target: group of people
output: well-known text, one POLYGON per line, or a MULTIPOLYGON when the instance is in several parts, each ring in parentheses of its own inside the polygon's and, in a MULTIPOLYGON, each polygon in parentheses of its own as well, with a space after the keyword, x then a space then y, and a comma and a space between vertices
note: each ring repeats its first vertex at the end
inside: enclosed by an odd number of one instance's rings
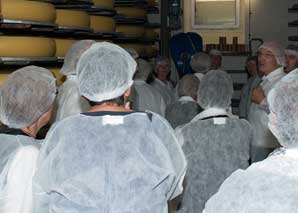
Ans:
POLYGON ((142 59, 134 50, 125 50, 114 44, 81 39, 70 48, 65 58, 61 73, 66 75, 66 80, 58 89, 51 71, 41 67, 28 66, 15 71, 5 81, 0 90, 0 144, 0 213, 72 213, 175 212, 183 213, 254 212, 298 212, 297 194, 298 172, 297 116, 298 92, 298 47, 291 45, 284 51, 276 43, 268 42, 260 46, 258 56, 248 58, 246 64, 250 76, 242 92, 239 117, 232 114, 231 103, 233 92, 233 82, 229 74, 221 69, 222 53, 213 49, 210 54, 198 53, 193 56, 190 63, 194 74, 185 75, 175 84, 170 80, 171 64, 169 58, 157 58, 155 63, 142 59), (36 140, 37 133, 50 122, 51 126, 44 140, 36 140))

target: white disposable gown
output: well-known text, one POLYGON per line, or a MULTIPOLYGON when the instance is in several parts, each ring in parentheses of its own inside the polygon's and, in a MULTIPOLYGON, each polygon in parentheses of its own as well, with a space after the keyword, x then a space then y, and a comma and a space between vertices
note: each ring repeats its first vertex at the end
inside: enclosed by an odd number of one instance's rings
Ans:
POLYGON ((167 213, 167 201, 175 197, 182 192, 182 182, 186 167, 186 162, 182 151, 175 137, 173 130, 163 118, 156 114, 137 112, 128 113, 108 112, 96 112, 72 116, 58 123, 49 133, 41 152, 38 169, 35 178, 35 197, 36 201, 35 212, 40 213, 54 212, 59 213, 96 213, 100 212, 111 213, 135 212, 150 213, 155 212, 167 213))
POLYGON ((252 129, 247 121, 231 117, 222 109, 209 108, 196 116, 191 122, 180 129, 177 129, 177 137, 181 144, 187 160, 188 164, 186 175, 186 185, 183 197, 182 208, 178 213, 196 213, 201 212, 204 208, 205 203, 212 195, 216 193, 222 183, 231 173, 240 168, 244 169, 248 167, 249 163, 249 151, 253 136, 252 129))
POLYGON ((36 162, 38 157, 39 151, 37 144, 34 139, 26 136, 20 135, 15 136, 15 135, 0 134, 0 204, 0 213, 32 213, 33 211, 32 179, 36 168, 36 162))

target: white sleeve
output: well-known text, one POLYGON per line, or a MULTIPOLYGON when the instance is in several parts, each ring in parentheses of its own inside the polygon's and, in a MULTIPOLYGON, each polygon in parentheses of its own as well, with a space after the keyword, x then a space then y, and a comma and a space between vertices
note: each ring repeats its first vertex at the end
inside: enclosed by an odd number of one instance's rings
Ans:
POLYGON ((34 175, 36 167, 36 164, 39 152, 38 148, 31 146, 26 146, 20 148, 16 153, 10 164, 10 165, 7 177, 7 181, 5 187, 5 192, 6 196, 2 207, 4 211, 0 213, 33 213, 33 204, 32 183, 32 179, 34 175))

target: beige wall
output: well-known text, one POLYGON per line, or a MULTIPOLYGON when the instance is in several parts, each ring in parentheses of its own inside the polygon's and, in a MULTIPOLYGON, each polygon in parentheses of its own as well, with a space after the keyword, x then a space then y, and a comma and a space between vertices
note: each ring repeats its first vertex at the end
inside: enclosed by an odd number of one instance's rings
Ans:
POLYGON ((227 37, 227 41, 228 43, 232 43, 232 37, 237 36, 238 38, 238 43, 245 43, 246 39, 246 21, 245 23, 246 15, 245 10, 247 1, 245 0, 240 0, 240 27, 235 29, 218 29, 214 30, 202 29, 193 29, 191 25, 191 15, 192 11, 191 9, 192 1, 194 0, 184 0, 184 32, 196 32, 202 36, 204 44, 215 43, 219 43, 219 36, 225 36, 227 37))

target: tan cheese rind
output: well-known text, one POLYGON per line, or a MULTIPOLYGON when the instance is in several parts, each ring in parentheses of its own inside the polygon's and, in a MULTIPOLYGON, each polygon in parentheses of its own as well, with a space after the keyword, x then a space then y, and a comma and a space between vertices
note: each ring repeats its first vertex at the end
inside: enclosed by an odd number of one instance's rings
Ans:
POLYGON ((14 71, 15 71, 15 69, 13 70, 14 69, 9 70, 11 69, 7 70, 8 69, 3 70, 1 67, 0 72, 0 88, 3 84, 3 83, 8 76, 14 71))
POLYGON ((1 13, 3 18, 6 19, 20 20, 27 21, 43 22, 48 23, 54 23, 55 21, 56 15, 56 11, 53 5, 52 4, 33 1, 10 0, 1 0, 1 13))
POLYGON ((56 12, 56 19, 55 23, 59 25, 60 26, 66 27, 89 28, 90 23, 90 19, 89 15, 85 12, 83 11, 69 10, 61 9, 57 9, 56 12))
POLYGON ((65 57, 66 54, 68 50, 76 41, 77 40, 69 39, 55 39, 56 49, 55 56, 58 57, 65 57))
POLYGON ((146 16, 146 10, 140 8, 128 7, 115 7, 115 9, 117 12, 117 13, 128 17, 132 17, 145 18, 146 16))
POLYGON ((53 39, 47 38, 38 37, 16 36, 0 36, 0 57, 53 57, 55 54, 55 43, 53 39))
POLYGON ((94 6, 100 8, 113 9, 114 7, 114 0, 93 0, 93 2, 94 6))
POLYGON ((100 16, 90 16, 90 28, 94 30, 96 32, 115 32, 115 23, 114 19, 110 17, 100 16))
POLYGON ((145 33, 145 28, 141 25, 116 25, 116 32, 123 33, 125 36, 130 37, 143 37, 145 33))

